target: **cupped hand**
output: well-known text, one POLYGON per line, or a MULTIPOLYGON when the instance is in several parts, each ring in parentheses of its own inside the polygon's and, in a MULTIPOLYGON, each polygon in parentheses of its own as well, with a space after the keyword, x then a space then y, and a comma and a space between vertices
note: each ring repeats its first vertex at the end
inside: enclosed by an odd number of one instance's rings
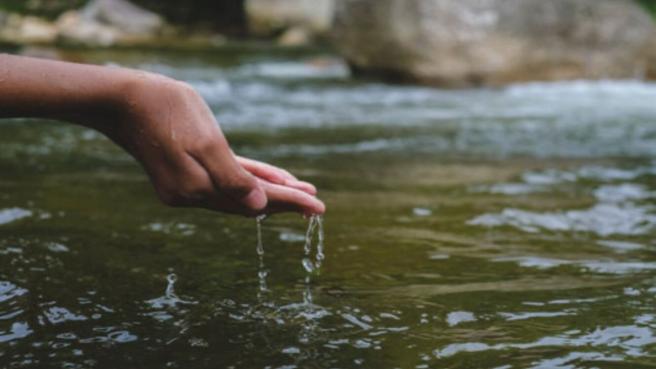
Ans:
POLYGON ((201 96, 188 84, 157 75, 143 73, 124 88, 123 107, 119 122, 113 125, 104 125, 98 128, 133 155, 142 164, 149 176, 160 199, 166 204, 172 206, 199 207, 224 212, 250 216, 291 211, 308 215, 325 213, 325 205, 316 196, 316 188, 309 183, 301 181, 285 170, 268 164, 234 155, 213 114, 201 96))

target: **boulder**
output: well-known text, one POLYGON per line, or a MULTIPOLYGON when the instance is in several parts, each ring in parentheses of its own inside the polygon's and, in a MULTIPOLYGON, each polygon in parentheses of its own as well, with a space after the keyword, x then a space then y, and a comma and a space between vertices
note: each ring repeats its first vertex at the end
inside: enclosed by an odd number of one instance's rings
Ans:
POLYGON ((654 29, 654 20, 632 0, 344 0, 340 0, 337 4, 333 34, 334 43, 351 65, 355 74, 375 76, 391 80, 416 82, 443 86, 458 87, 485 85, 501 85, 520 81, 573 79, 630 78, 645 76, 650 72, 649 57, 654 29))
POLYGON ((277 43, 282 46, 290 47, 294 47, 306 45, 311 41, 312 37, 309 33, 307 29, 302 27, 293 27, 288 29, 277 39, 277 43))
POLYGON ((0 40, 18 44, 44 44, 53 42, 56 39, 57 33, 56 27, 51 23, 43 19, 32 16, 24 16, 17 14, 10 14, 5 16, 0 27, 0 40))
POLYGON ((648 65, 647 69, 646 78, 650 80, 656 80, 656 32, 653 33, 651 42, 650 53, 648 59, 648 65))
POLYGON ((83 20, 96 22, 119 29, 127 34, 149 36, 157 34, 165 24, 163 19, 158 15, 133 4, 126 0, 93 0, 82 9, 81 13, 83 20))
POLYGON ((114 45, 127 37, 121 30, 95 21, 91 21, 84 19, 78 11, 69 11, 64 13, 58 18, 56 23, 58 30, 58 37, 61 42, 71 44, 81 44, 89 46, 98 46, 105 47, 114 45))
POLYGON ((137 6, 125 0, 93 0, 79 11, 70 11, 63 14, 57 20, 60 41, 67 43, 82 44, 92 46, 110 46, 116 44, 128 44, 147 40, 155 38, 165 28, 165 22, 160 16, 137 6))
POLYGON ((335 5, 335 0, 246 0, 245 5, 248 26, 251 33, 258 36, 271 36, 280 34, 289 29, 296 29, 295 33, 299 35, 302 28, 307 35, 319 36, 328 34, 331 27, 335 5))

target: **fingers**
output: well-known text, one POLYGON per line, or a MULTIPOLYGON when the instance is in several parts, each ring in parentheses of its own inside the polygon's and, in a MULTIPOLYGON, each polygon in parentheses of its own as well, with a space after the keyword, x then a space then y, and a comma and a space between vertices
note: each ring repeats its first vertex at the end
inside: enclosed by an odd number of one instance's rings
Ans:
POLYGON ((238 163, 242 165, 243 168, 257 177, 258 177, 272 183, 282 185, 303 191, 311 195, 317 195, 317 190, 315 186, 307 182, 298 180, 297 178, 287 171, 269 164, 237 156, 238 163))
POLYGON ((266 163, 238 156, 236 156, 237 161, 247 170, 255 175, 271 182, 281 184, 285 180, 299 180, 286 170, 274 166, 266 163))
MULTIPOLYGON (((227 186, 225 178, 213 179, 211 171, 221 170, 221 168, 209 168, 201 163, 201 159, 197 159, 190 154, 179 161, 157 176, 156 187, 162 201, 171 206, 194 207, 199 207, 217 211, 248 216, 253 216, 264 213, 269 214, 284 212, 295 212, 307 215, 320 214, 325 213, 325 205, 315 197, 301 190, 287 186, 275 184, 262 179, 257 179, 246 172, 242 177, 239 171, 227 186), (216 183, 222 183, 220 188, 216 183), (255 184, 249 182, 255 180, 255 184)), ((209 162, 205 159, 203 163, 209 162)), ((224 168, 222 175, 226 172, 224 168)))
POLYGON ((325 205, 317 198, 303 191, 296 189, 264 181, 260 181, 260 185, 265 191, 268 198, 268 202, 265 213, 294 212, 302 213, 306 215, 323 214, 325 211, 325 205))
POLYGON ((304 181, 292 180, 288 180, 283 183, 284 186, 294 188, 307 193, 313 196, 317 196, 317 190, 315 186, 310 183, 304 181))

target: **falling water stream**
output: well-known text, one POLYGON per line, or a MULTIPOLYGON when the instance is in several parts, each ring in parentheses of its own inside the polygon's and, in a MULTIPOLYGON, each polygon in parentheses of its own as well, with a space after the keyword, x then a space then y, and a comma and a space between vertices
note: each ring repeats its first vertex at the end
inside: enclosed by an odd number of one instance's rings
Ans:
POLYGON ((265 253, 264 247, 262 239, 262 222, 266 219, 266 215, 261 215, 256 217, 256 238, 257 236, 256 252, 258 256, 258 296, 258 300, 262 300, 262 295, 268 291, 266 280, 268 273, 265 267, 264 259, 265 253))
POLYGON ((309 217, 308 226, 305 236, 304 251, 304 256, 301 263, 306 272, 305 281, 305 289, 303 295, 303 300, 306 305, 309 305, 313 303, 311 280, 313 274, 319 275, 321 265, 325 257, 323 252, 324 244, 323 220, 321 215, 313 215, 309 217), (312 259, 312 249, 316 247, 314 261, 312 259))

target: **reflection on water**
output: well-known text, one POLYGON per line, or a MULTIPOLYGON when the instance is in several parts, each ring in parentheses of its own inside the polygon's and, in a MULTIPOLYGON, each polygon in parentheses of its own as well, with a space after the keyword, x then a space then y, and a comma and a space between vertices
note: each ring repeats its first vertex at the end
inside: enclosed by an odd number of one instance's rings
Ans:
POLYGON ((166 209, 157 203, 147 180, 134 163, 100 135, 77 127, 25 120, 0 123, 0 212, 0 368, 158 367, 163 368, 269 367, 274 368, 434 368, 568 368, 651 367, 656 359, 656 241, 656 107, 656 85, 632 81, 540 83, 490 90, 451 91, 351 81, 342 61, 321 55, 283 55, 273 58, 248 51, 226 56, 218 52, 180 55, 80 52, 77 58, 139 66, 189 81, 207 98, 237 152, 279 164, 316 183, 329 208, 325 220, 310 217, 307 230, 297 215, 271 216, 262 224, 198 210, 166 209))

